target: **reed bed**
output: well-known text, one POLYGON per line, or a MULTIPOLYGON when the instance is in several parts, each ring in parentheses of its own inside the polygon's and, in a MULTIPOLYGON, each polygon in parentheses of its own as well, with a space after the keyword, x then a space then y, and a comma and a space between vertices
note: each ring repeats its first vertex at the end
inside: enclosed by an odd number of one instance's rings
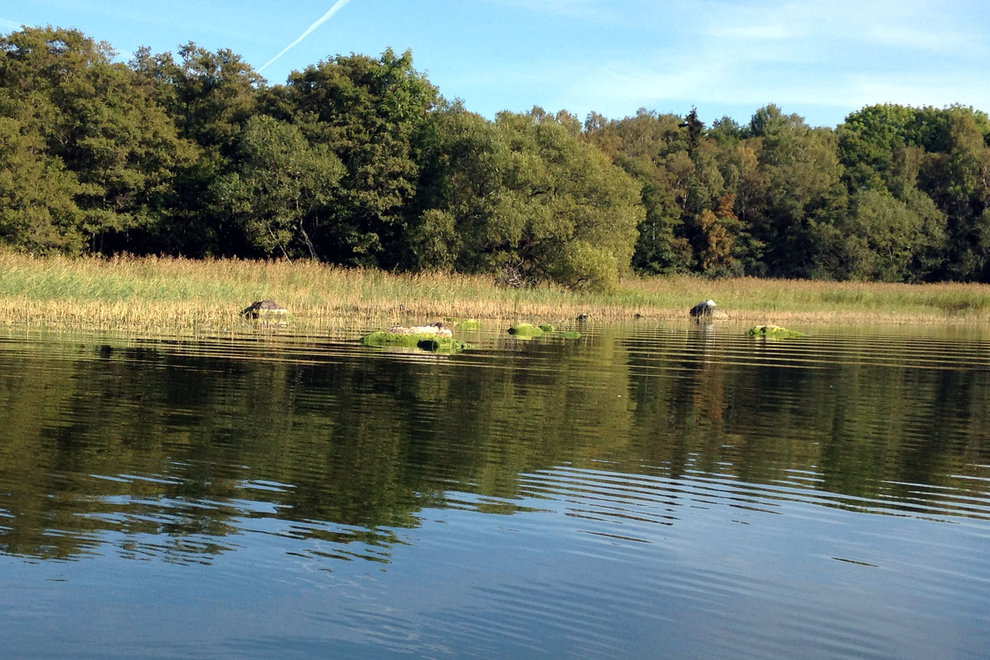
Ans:
POLYGON ((617 321, 631 318, 684 319, 694 303, 711 298, 735 319, 759 322, 866 322, 889 323, 924 322, 984 323, 990 320, 990 285, 949 283, 921 285, 819 282, 746 278, 712 280, 690 276, 626 278, 613 293, 586 293, 551 286, 520 290, 496 286, 491 277, 437 273, 404 274, 365 269, 347 269, 306 262, 226 260, 193 260, 178 258, 98 258, 36 257, 0 252, 0 323, 52 327, 129 329, 138 332, 236 333, 251 325, 240 317, 240 311, 254 300, 272 299, 287 307, 291 325, 323 328, 363 320, 386 323, 408 320, 429 321, 451 317, 562 322, 584 313, 596 321, 617 321))

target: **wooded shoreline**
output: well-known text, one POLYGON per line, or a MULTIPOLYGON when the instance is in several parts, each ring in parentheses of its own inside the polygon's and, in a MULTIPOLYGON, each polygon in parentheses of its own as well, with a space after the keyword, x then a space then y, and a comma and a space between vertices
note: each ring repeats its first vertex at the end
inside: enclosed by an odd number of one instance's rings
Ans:
POLYGON ((683 115, 643 109, 628 117, 608 118, 593 112, 582 120, 565 109, 499 113, 489 120, 448 99, 414 66, 411 52, 329 57, 271 86, 234 52, 209 52, 190 42, 174 54, 140 49, 129 63, 117 61, 111 47, 72 29, 37 26, 0 37, 0 246, 30 254, 157 255, 214 258, 313 260, 345 267, 414 273, 455 272, 529 286, 550 283, 591 292, 630 289, 622 278, 636 274, 902 282, 990 282, 990 115, 972 107, 918 108, 890 104, 866 105, 835 128, 815 127, 771 103, 756 110, 747 125, 725 117, 706 126, 695 109, 683 115))
POLYGON ((990 321, 990 285, 969 283, 905 284, 734 278, 707 279, 695 276, 627 277, 611 293, 581 292, 553 285, 517 289, 497 284, 491 276, 432 273, 390 273, 375 269, 349 269, 304 261, 198 260, 154 257, 72 258, 62 256, 36 257, 0 251, 0 323, 11 326, 120 329, 137 332, 252 332, 252 323, 239 315, 253 301, 270 298, 289 309, 283 323, 305 332, 366 319, 388 323, 411 319, 424 322, 455 318, 533 320, 566 323, 585 313, 591 322, 614 322, 633 319, 688 320, 689 308, 710 297, 735 320, 765 323, 939 323, 978 324, 990 321))

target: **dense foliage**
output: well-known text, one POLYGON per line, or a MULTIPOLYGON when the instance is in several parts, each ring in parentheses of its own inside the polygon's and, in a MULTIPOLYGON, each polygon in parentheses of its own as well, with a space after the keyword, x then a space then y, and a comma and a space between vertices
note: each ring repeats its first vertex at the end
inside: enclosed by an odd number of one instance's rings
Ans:
POLYGON ((141 51, 127 64, 115 61, 112 49, 72 29, 27 28, 0 38, 0 246, 37 253, 118 253, 313 259, 338 264, 400 269, 490 273, 511 285, 552 281, 574 287, 608 288, 625 271, 897 281, 990 281, 990 120, 984 112, 957 106, 940 109, 876 104, 853 113, 837 128, 814 128, 772 104, 758 110, 746 126, 725 118, 705 127, 693 110, 684 117, 641 110, 634 116, 613 120, 593 113, 583 124, 567 112, 500 113, 493 122, 445 100, 424 75, 414 70, 410 53, 332 57, 271 86, 231 51, 208 52, 190 43, 174 54, 141 51))

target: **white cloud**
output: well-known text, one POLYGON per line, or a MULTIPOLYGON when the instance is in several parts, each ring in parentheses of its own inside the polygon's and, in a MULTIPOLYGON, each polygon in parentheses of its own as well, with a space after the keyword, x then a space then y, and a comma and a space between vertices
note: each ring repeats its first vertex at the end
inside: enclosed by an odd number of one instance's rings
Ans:
POLYGON ((865 49, 877 46, 942 53, 971 53, 985 50, 983 36, 973 23, 956 22, 958 16, 965 17, 965 10, 957 13, 946 12, 941 4, 924 0, 906 1, 895 4, 873 0, 833 0, 833 2, 794 2, 760 3, 757 7, 729 2, 716 2, 705 5, 710 10, 704 13, 705 21, 698 26, 698 33, 711 38, 737 40, 739 47, 753 47, 757 42, 791 41, 798 49, 807 46, 799 42, 813 40, 822 43, 841 42, 843 48, 865 49))

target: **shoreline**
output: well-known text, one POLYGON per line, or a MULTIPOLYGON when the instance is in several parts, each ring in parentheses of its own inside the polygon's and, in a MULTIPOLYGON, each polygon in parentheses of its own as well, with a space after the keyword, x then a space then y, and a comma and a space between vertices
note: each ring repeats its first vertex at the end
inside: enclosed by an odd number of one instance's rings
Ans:
POLYGON ((710 279, 682 275, 663 277, 626 277, 612 293, 586 293, 555 287, 515 289, 496 286, 491 276, 436 273, 391 273, 367 269, 348 269, 309 262, 216 260, 146 257, 92 258, 36 257, 0 252, 0 325, 57 328, 103 328, 153 332, 180 331, 225 332, 251 328, 239 313, 255 300, 272 299, 290 310, 285 323, 302 328, 331 327, 360 320, 389 322, 432 321, 454 318, 515 321, 536 319, 562 325, 585 313, 595 323, 638 319, 665 321, 689 320, 688 310, 700 301, 712 299, 735 321, 759 324, 931 324, 970 325, 990 323, 990 284, 903 284, 793 280, 762 280, 754 278, 710 279))

